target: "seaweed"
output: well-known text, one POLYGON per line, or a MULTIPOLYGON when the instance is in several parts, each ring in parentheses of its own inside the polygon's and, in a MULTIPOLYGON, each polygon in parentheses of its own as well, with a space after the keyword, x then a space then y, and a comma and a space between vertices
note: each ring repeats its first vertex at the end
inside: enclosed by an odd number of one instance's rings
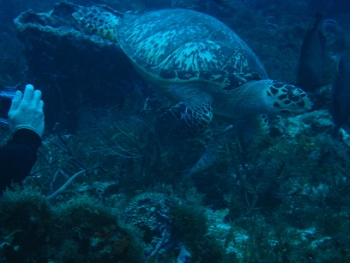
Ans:
POLYGON ((101 260, 105 262, 114 262, 118 260, 122 262, 142 262, 142 251, 137 238, 129 229, 118 224, 118 212, 106 207, 98 200, 84 195, 71 198, 70 202, 59 202, 53 205, 37 190, 28 188, 23 190, 18 187, 13 190, 6 190, 3 197, 0 201, 1 221, 1 241, 0 256, 4 262, 93 262, 101 260))

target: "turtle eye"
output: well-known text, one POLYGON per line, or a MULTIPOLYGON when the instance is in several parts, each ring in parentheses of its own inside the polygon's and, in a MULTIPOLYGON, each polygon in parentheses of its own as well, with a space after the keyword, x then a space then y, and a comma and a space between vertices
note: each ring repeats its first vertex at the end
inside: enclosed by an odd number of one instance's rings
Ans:
POLYGON ((290 99, 292 101, 296 101, 300 100, 300 94, 298 90, 296 89, 292 89, 294 90, 289 90, 287 94, 288 95, 288 99, 290 99))

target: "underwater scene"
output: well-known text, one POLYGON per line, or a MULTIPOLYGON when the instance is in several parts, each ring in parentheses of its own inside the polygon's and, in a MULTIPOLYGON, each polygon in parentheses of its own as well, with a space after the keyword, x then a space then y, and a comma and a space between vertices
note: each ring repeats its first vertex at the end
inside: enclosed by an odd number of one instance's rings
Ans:
POLYGON ((7 124, 8 98, 29 83, 42 92, 45 117, 45 131, 35 164, 21 184, 12 184, 0 196, 0 263, 252 263, 287 263, 292 262, 319 263, 350 262, 350 126, 348 120, 350 113, 350 0, 68 0, 0 0, 0 132, 2 145, 6 145, 11 135, 7 124))

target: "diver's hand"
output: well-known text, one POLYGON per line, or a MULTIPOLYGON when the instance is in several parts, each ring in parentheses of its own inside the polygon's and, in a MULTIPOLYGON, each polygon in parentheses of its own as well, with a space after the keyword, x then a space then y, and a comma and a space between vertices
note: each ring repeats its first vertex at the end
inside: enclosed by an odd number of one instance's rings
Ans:
POLYGON ((33 85, 27 84, 22 98, 22 91, 17 91, 12 101, 10 109, 8 113, 8 120, 10 129, 13 134, 20 129, 29 129, 37 133, 41 137, 44 131, 44 118, 43 107, 44 103, 41 99, 41 91, 37 90, 34 91, 33 85))

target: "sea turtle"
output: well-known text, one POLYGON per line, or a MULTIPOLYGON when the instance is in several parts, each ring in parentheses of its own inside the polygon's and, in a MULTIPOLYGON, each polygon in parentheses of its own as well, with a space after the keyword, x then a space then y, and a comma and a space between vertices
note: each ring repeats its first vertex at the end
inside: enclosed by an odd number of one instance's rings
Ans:
POLYGON ((267 73, 257 57, 244 41, 227 26, 215 18, 206 14, 186 9, 171 9, 157 10, 140 14, 125 13, 121 14, 110 9, 105 6, 96 6, 88 7, 78 6, 72 16, 88 31, 113 41, 117 42, 140 74, 157 87, 159 91, 178 104, 167 111, 167 115, 171 117, 177 124, 188 132, 195 133, 201 132, 206 129, 214 115, 227 119, 243 119, 260 124, 262 114, 279 113, 301 113, 312 108, 306 93, 296 86, 269 79, 267 73))

